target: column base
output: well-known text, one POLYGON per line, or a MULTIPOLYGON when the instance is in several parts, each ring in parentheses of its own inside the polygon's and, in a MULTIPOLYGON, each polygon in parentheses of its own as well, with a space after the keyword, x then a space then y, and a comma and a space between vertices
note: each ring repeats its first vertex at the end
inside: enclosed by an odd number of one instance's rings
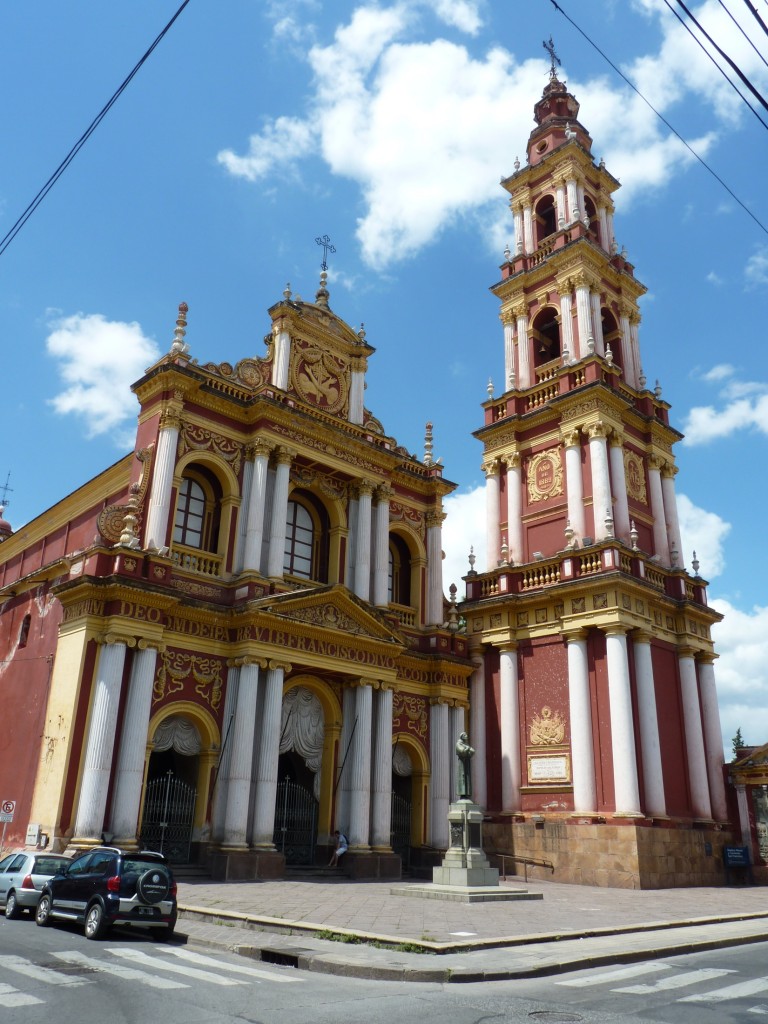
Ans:
POLYGON ((285 859, 283 854, 273 851, 242 848, 222 847, 211 852, 207 860, 213 881, 238 881, 259 879, 272 880, 284 877, 285 869, 285 859))

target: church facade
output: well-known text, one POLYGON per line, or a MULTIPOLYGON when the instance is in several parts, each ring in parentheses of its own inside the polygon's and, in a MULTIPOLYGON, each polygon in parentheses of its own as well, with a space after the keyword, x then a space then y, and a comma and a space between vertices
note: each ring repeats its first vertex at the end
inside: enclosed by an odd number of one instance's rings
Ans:
POLYGON ((172 349, 133 386, 139 406, 135 451, 14 534, 4 523, 0 557, 0 655, 4 704, 21 709, 16 729, 5 728, 0 757, 3 797, 17 803, 8 839, 72 851, 103 842, 159 847, 177 861, 203 860, 218 878, 281 876, 286 865, 326 861, 336 827, 350 838, 345 869, 357 877, 399 876, 402 865, 426 847, 445 848, 455 738, 465 729, 471 664, 456 612, 442 598, 442 499, 453 489, 432 457, 429 424, 422 459, 399 445, 362 404, 371 345, 331 311, 324 272, 314 303, 285 293, 271 310, 266 355, 232 364, 201 364, 188 353, 186 304, 180 305, 172 349))
POLYGON ((660 387, 648 388, 641 360, 638 301, 645 290, 614 238, 612 195, 620 184, 592 154, 592 139, 578 119, 579 103, 555 75, 535 108, 535 125, 527 144, 527 162, 501 183, 509 194, 515 229, 515 251, 508 250, 493 292, 499 300, 505 343, 504 392, 484 403, 484 422, 475 435, 483 444, 487 502, 487 565, 467 576, 463 608, 475 669, 471 684, 472 742, 487 770, 475 798, 488 809, 485 837, 496 850, 530 863, 529 872, 569 881, 643 888, 722 882, 722 847, 730 841, 711 629, 720 616, 707 606, 706 581, 684 569, 674 479, 677 472, 673 447, 683 436, 671 425, 660 387))

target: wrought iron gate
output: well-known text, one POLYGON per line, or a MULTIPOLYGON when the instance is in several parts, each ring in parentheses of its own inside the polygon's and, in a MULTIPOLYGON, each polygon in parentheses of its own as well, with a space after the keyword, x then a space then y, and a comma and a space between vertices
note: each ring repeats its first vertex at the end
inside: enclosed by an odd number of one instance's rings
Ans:
POLYGON ((160 851, 173 863, 187 863, 189 859, 196 795, 196 789, 173 776, 170 770, 166 775, 149 782, 147 786, 140 840, 142 848, 160 851))
POLYGON ((411 839, 411 801, 393 792, 392 797, 391 832, 391 845, 394 853, 398 854, 401 858, 403 870, 407 870, 410 865, 411 839))
POLYGON ((292 780, 284 780, 278 784, 273 842, 278 850, 284 854, 287 865, 313 865, 316 840, 317 802, 312 792, 292 780))

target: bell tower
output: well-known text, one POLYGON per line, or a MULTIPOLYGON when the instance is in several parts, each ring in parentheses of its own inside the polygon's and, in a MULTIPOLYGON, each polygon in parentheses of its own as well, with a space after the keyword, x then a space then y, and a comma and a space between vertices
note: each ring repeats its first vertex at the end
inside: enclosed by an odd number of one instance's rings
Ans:
POLYGON ((504 334, 504 390, 484 403, 484 424, 474 435, 483 443, 486 481, 487 566, 469 573, 463 610, 475 655, 472 697, 472 743, 487 767, 478 787, 494 823, 485 834, 501 848, 554 863, 555 879, 646 887, 716 883, 721 861, 710 853, 722 840, 728 816, 722 772, 723 753, 713 667, 715 657, 709 628, 720 617, 707 606, 705 581, 684 571, 674 480, 677 471, 673 447, 683 436, 671 426, 661 388, 647 389, 640 356, 638 302, 645 290, 615 239, 613 194, 620 184, 592 154, 592 139, 579 119, 580 104, 556 75, 554 60, 549 80, 535 108, 526 164, 502 181, 514 219, 515 251, 505 250, 500 279, 491 289, 499 300, 504 334), (690 876, 671 873, 662 849, 693 858, 690 876))

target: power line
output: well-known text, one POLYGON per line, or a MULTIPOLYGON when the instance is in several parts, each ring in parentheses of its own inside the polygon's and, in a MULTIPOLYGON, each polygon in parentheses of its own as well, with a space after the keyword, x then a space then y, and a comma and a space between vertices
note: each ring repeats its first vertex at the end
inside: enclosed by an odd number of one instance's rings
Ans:
MULTIPOLYGON (((768 26, 762 19, 756 8, 752 4, 749 0, 744 0, 744 2, 760 25, 765 33, 768 34, 768 26)), ((764 2, 768 7, 768 0, 764 0, 764 2)))
POLYGON ((758 218, 738 197, 733 191, 723 180, 689 144, 669 122, 647 99, 634 84, 613 62, 600 48, 572 19, 555 0, 550 0, 553 6, 592 47, 643 101, 701 165, 705 168, 766 235, 768 235, 768 229, 758 218))
POLYGON ((741 25, 731 12, 723 0, 718 0, 719 4, 728 15, 731 20, 750 45, 765 66, 768 67, 768 62, 741 25))
POLYGON ((0 241, 0 256, 3 254, 94 132, 101 122, 181 14, 191 0, 183 0, 177 11, 155 39, 118 88, 92 121, 53 173, 0 241))

